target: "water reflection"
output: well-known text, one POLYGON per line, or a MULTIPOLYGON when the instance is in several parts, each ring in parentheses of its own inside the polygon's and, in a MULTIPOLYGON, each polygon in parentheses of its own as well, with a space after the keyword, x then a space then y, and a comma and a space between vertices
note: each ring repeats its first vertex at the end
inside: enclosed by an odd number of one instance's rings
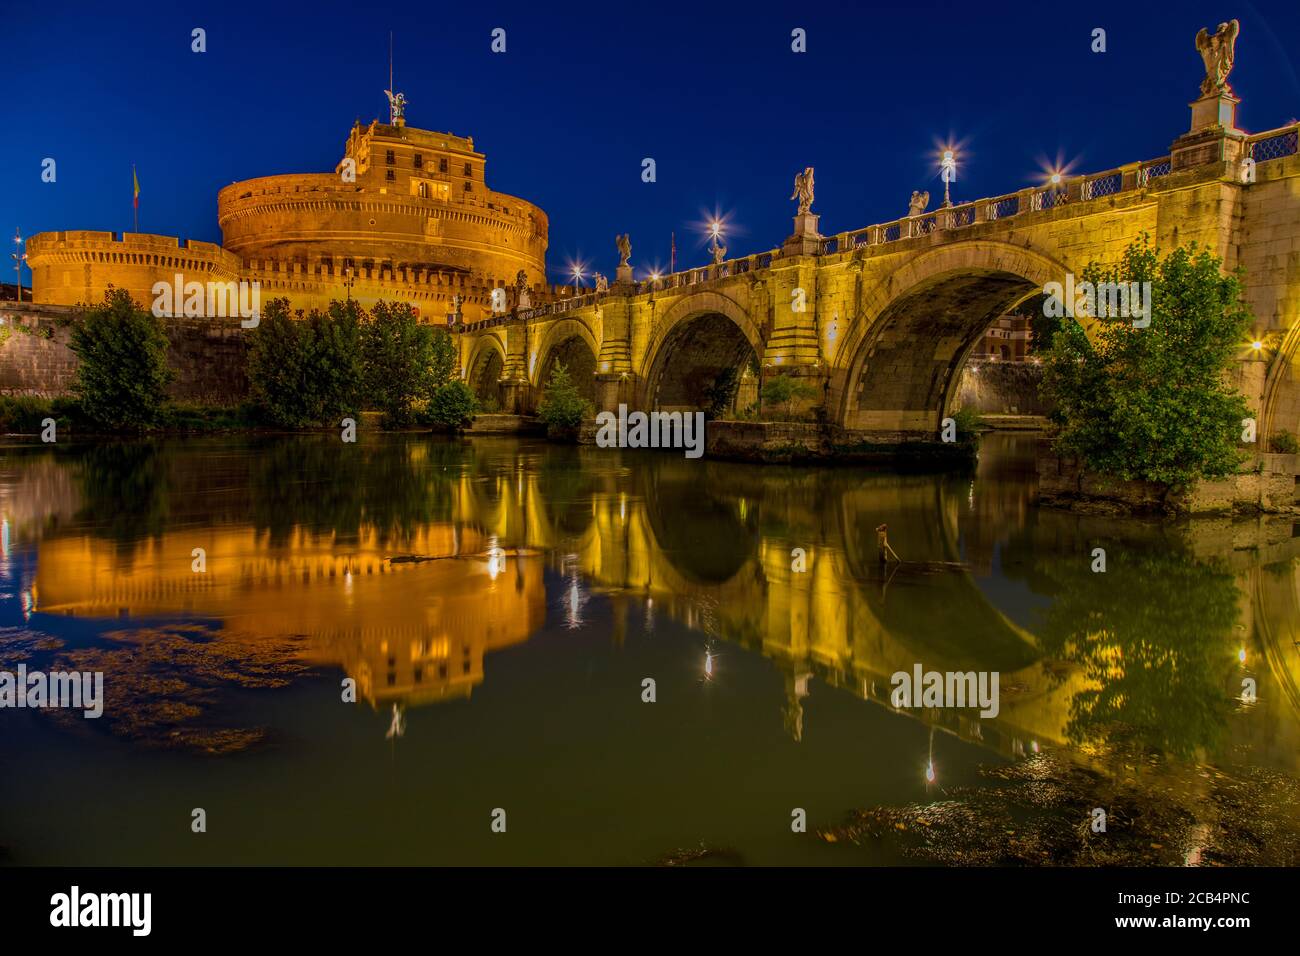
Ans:
MULTIPOLYGON (((0 503, 4 515, 6 567, 38 630, 48 614, 83 619, 105 643, 58 651, 71 661, 139 654, 144 630, 194 665, 169 677, 195 685, 175 706, 203 708, 202 693, 223 675, 298 662, 353 678, 360 698, 393 718, 389 737, 402 735, 406 709, 469 696, 488 677, 492 655, 528 641, 551 618, 576 631, 590 626, 592 601, 608 604, 611 641, 620 645, 630 629, 651 634, 659 614, 703 633, 711 640, 693 666, 714 685, 729 682, 718 649, 731 645, 773 660, 784 674, 784 700, 772 701, 791 740, 810 734, 805 705, 819 682, 888 709, 891 674, 922 663, 927 670, 995 670, 1001 673, 1001 713, 992 721, 931 708, 908 712, 933 728, 923 776, 935 784, 934 728, 1010 758, 1065 745, 1085 759, 1120 746, 1187 758, 1234 752, 1282 768, 1294 768, 1297 739, 1297 554, 1288 526, 1212 524, 1189 530, 1043 512, 1032 506, 1032 453, 991 443, 974 478, 884 475, 849 469, 759 468, 501 439, 467 442, 395 437, 347 446, 325 437, 256 441, 143 442, 56 450, 7 447, 0 503), (885 521, 903 564, 876 562, 875 527, 885 521), (1090 569, 1094 547, 1107 549, 1107 571, 1090 569), (1245 676, 1259 687, 1252 704, 1241 700, 1245 676), (206 555, 206 574, 191 570, 197 548, 206 555)), ((174 721, 130 723, 143 737, 175 733, 174 721)))

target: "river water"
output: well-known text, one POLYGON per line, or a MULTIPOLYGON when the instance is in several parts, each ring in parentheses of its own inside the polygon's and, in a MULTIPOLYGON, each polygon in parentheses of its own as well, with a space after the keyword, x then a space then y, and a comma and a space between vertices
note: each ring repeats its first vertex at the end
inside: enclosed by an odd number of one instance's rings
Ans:
POLYGON ((1036 438, 989 435, 970 475, 891 474, 854 468, 758 466, 504 438, 448 439, 389 434, 346 445, 329 436, 180 440, 57 447, 9 441, 0 449, 0 669, 102 671, 106 710, 96 721, 69 710, 0 709, 0 860, 13 864, 629 864, 1296 863, 1300 847, 1296 781, 1300 756, 1300 604, 1292 522, 1226 519, 1183 525, 1054 512, 1034 505, 1036 438), (894 707, 891 675, 916 668, 999 675, 998 716, 952 706, 894 707), (884 522, 901 563, 879 564, 875 528, 884 522))

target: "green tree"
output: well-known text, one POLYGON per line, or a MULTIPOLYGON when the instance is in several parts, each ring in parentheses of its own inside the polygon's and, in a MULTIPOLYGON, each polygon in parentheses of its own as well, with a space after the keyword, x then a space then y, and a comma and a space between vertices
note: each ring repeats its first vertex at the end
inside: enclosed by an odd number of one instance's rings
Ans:
POLYGON ((324 314, 314 310, 309 317, 309 360, 307 364, 309 379, 302 384, 308 395, 314 420, 319 423, 337 423, 342 417, 355 414, 361 407, 365 373, 361 338, 363 311, 354 300, 333 300, 324 314))
POLYGON ((116 430, 142 430, 156 423, 166 397, 165 389, 172 376, 167 363, 168 339, 160 319, 137 306, 125 290, 108 288, 102 304, 85 310, 72 327, 70 348, 80 359, 72 389, 86 418, 99 426, 116 430))
POLYGON ((1135 327, 1130 318, 1097 317, 1091 341, 1078 320, 1064 319, 1044 357, 1044 390, 1056 406, 1052 417, 1060 429, 1055 445, 1060 452, 1077 455, 1088 469, 1125 479, 1144 479, 1180 488, 1202 477, 1220 477, 1231 473, 1242 460, 1235 444, 1248 409, 1245 400, 1228 381, 1227 372, 1253 320, 1241 297, 1241 274, 1224 275, 1220 259, 1203 249, 1179 248, 1161 260, 1145 235, 1127 248, 1119 264, 1108 269, 1091 263, 1082 275, 1085 282, 1150 283, 1149 327, 1135 327))
POLYGON ((261 311, 259 324, 250 336, 247 357, 247 371, 251 399, 263 418, 279 426, 295 428, 315 423, 316 409, 310 393, 312 330, 307 324, 293 320, 287 298, 276 298, 265 304, 261 311))
POLYGON ((405 303, 389 303, 381 300, 371 310, 370 320, 363 328, 362 337, 366 370, 366 387, 372 403, 384 413, 385 424, 390 427, 408 426, 413 420, 416 401, 427 399, 434 383, 434 363, 433 328, 419 321, 410 305, 405 303))
POLYGON ((456 379, 444 383, 433 390, 430 397, 426 415, 431 424, 444 428, 458 430, 466 427, 471 423, 478 408, 477 397, 465 382, 456 379))
POLYGON ((817 390, 803 379, 781 374, 768 379, 762 386, 761 397, 764 405, 783 405, 787 420, 792 417, 794 402, 816 398, 817 390))
POLYGON ((444 328, 435 328, 432 333, 430 377, 434 390, 451 382, 456 360, 456 349, 451 334, 444 328))
POLYGON ((718 418, 729 413, 732 407, 739 384, 740 369, 733 366, 721 371, 710 386, 705 391, 705 398, 708 403, 706 411, 706 416, 711 419, 718 418))
POLYGON ((581 394, 562 363, 556 362, 549 380, 544 388, 543 397, 538 408, 538 417, 546 426, 550 437, 571 437, 576 433, 583 420, 592 413, 592 405, 581 394))

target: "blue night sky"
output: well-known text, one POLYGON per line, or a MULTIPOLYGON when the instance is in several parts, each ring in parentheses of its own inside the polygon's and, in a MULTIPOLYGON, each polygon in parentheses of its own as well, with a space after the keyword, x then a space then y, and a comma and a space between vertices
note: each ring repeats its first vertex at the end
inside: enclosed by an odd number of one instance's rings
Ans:
POLYGON ((613 274, 616 232, 630 231, 636 266, 668 265, 670 231, 677 230, 678 267, 704 264, 708 257, 698 224, 714 209, 728 214, 730 256, 774 248, 791 232, 793 175, 807 165, 816 166, 816 211, 826 235, 904 216, 912 189, 928 189, 936 206, 942 195, 934 148, 942 138, 964 142, 954 200, 998 195, 1041 180, 1041 168, 1059 155, 1083 173, 1162 155, 1185 129, 1203 71, 1192 41, 1198 29, 1235 16, 1243 23, 1231 83, 1242 100, 1238 124, 1251 132, 1283 125, 1300 113, 1300 3, 1235 0, 1156 3, 929 3, 874 5, 847 3, 652 3, 622 0, 562 5, 481 3, 45 4, 0 2, 6 75, 0 160, 0 226, 10 234, 65 229, 130 230, 132 162, 141 180, 140 231, 220 242, 215 196, 221 185, 259 175, 333 170, 354 119, 387 118, 388 28, 395 31, 396 87, 407 94, 409 125, 471 136, 488 158, 488 185, 537 203, 549 213, 551 280, 563 282, 569 258, 613 274), (791 53, 791 29, 807 30, 808 53, 791 53), (207 53, 190 52, 190 30, 207 30, 207 53), (57 184, 39 180, 44 157, 57 159, 57 184), (1089 51, 1094 27, 1107 29, 1107 53, 1089 51), (507 29, 507 53, 490 52, 490 32, 507 29), (642 158, 656 159, 658 182, 641 182, 642 158))

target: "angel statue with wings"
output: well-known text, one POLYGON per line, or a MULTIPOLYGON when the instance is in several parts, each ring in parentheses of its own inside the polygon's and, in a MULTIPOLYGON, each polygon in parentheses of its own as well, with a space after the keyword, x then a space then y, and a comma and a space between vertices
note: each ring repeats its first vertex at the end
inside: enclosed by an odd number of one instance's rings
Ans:
POLYGON ((810 166, 805 169, 803 173, 796 175, 794 182, 794 191, 790 199, 798 201, 798 215, 807 215, 814 200, 814 168, 810 166))
POLYGON ((631 250, 630 239, 630 234, 624 234, 616 236, 616 243, 620 257, 619 267, 626 267, 629 263, 631 250))
POLYGON ((404 112, 406 104, 406 99, 403 93, 394 93, 388 90, 384 90, 387 96, 390 104, 390 121, 395 121, 400 119, 404 119, 404 112))
POLYGON ((1235 43, 1240 29, 1238 20, 1234 19, 1226 23, 1220 23, 1215 34, 1210 35, 1204 27, 1198 33, 1195 40, 1196 48, 1203 59, 1206 75, 1200 87, 1202 95, 1207 97, 1222 93, 1232 93, 1226 79, 1234 66, 1235 52, 1235 43))

